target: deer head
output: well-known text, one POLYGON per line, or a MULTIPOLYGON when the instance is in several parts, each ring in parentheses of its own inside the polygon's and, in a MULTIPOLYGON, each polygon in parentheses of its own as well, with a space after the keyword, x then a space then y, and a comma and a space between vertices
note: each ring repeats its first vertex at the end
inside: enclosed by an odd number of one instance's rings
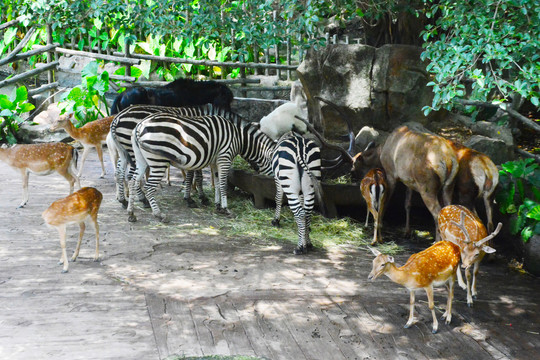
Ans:
POLYGON ((444 239, 453 243, 460 247, 461 251, 461 257, 462 267, 467 268, 482 259, 485 253, 495 253, 495 249, 485 244, 496 236, 500 231, 502 227, 502 223, 499 222, 496 229, 490 235, 480 238, 472 238, 465 224, 466 213, 461 211, 460 224, 453 220, 449 222, 459 229, 461 233, 458 233, 451 231, 450 227, 446 227, 444 234, 445 235, 444 239))
POLYGON ((368 249, 376 256, 373 261, 372 270, 368 276, 368 280, 372 281, 376 279, 386 272, 388 264, 394 264, 394 259, 392 256, 383 254, 376 249, 368 246, 368 249))

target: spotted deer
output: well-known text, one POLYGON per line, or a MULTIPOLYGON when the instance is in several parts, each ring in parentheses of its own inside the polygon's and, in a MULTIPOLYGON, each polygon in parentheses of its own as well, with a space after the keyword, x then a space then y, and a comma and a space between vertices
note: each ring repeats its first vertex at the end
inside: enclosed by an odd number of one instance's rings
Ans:
POLYGON ((28 182, 30 173, 38 175, 48 175, 56 172, 62 176, 69 182, 71 194, 73 192, 75 183, 80 188, 79 178, 76 173, 78 154, 77 150, 73 147, 67 144, 61 143, 45 143, 41 144, 21 144, 10 147, 4 147, 0 148, 0 159, 8 165, 13 168, 20 171, 23 182, 23 199, 18 208, 24 207, 27 203, 29 198, 28 191, 28 182))
POLYGON ((412 255, 403 266, 399 267, 395 264, 392 256, 383 254, 374 248, 369 248, 376 257, 373 261, 372 270, 368 276, 368 280, 374 280, 382 275, 386 275, 390 280, 407 288, 410 294, 410 312, 408 320, 404 327, 408 328, 413 324, 414 318, 415 292, 418 289, 425 289, 428 299, 428 305, 433 317, 433 323, 432 332, 436 333, 438 329, 438 323, 434 308, 433 289, 434 286, 446 285, 448 290, 447 307, 442 317, 448 325, 451 321, 452 315, 452 305, 454 290, 454 284, 457 274, 459 286, 466 288, 458 270, 460 255, 459 247, 448 241, 440 241, 421 252, 412 255))
POLYGON ((85 219, 90 217, 94 225, 96 236, 96 246, 95 250, 94 261, 98 261, 99 257, 99 226, 97 220, 98 213, 102 200, 102 194, 97 189, 90 187, 84 187, 76 192, 54 202, 42 213, 42 217, 48 226, 56 228, 59 231, 62 254, 59 264, 63 264, 63 274, 68 271, 69 266, 66 249, 66 226, 73 223, 79 224, 80 231, 77 246, 71 258, 73 262, 77 259, 85 229, 85 219))
POLYGON ((384 207, 387 200, 387 192, 388 186, 384 170, 378 168, 370 170, 362 180, 360 186, 361 193, 366 202, 368 211, 367 212, 365 225, 367 228, 370 212, 374 218, 374 233, 371 245, 375 245, 377 242, 382 243, 382 237, 381 232, 382 224, 382 220, 384 212, 384 207))
POLYGON ((461 260, 462 266, 465 270, 467 285, 467 305, 472 308, 473 300, 477 296, 476 281, 480 263, 486 253, 495 253, 495 249, 485 244, 497 235, 502 227, 502 223, 499 223, 495 231, 488 235, 485 227, 479 218, 473 213, 465 207, 460 205, 450 205, 443 208, 440 213, 438 221, 442 240, 450 241, 459 247, 461 252, 461 260), (470 269, 473 266, 472 283, 470 269))
MULTIPOLYGON (((103 143, 107 142, 110 147, 110 141, 107 141, 107 136, 109 132, 111 123, 114 119, 114 115, 93 121, 86 124, 80 128, 76 128, 71 121, 73 114, 69 114, 61 115, 56 121, 51 124, 50 130, 53 131, 63 128, 70 136, 81 143, 84 148, 78 176, 79 178, 81 176, 83 167, 91 148, 96 148, 97 153, 101 164, 102 172, 100 176, 102 179, 106 173, 104 168, 102 145, 103 143)), ((114 163, 114 158, 110 160, 114 163)), ((112 149, 110 149, 110 153, 112 154, 112 149)))

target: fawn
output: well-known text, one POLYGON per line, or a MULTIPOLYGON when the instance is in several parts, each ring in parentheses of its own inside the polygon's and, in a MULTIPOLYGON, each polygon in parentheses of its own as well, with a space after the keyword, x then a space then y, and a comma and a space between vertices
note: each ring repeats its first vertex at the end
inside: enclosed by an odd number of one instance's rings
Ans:
MULTIPOLYGON (((83 166, 91 148, 95 147, 101 164, 102 170, 100 177, 103 178, 105 174, 105 169, 103 159, 102 143, 107 142, 107 136, 109 132, 111 123, 114 118, 114 115, 93 121, 86 124, 80 128, 76 128, 71 121, 73 114, 68 114, 62 115, 51 125, 50 130, 53 131, 63 128, 73 139, 80 141, 84 148, 80 168, 77 176, 80 177, 82 173, 83 166)), ((114 158, 110 160, 114 163, 114 158)), ((109 149, 110 153, 113 149, 109 149)))
POLYGON ((465 207, 460 205, 450 205, 443 208, 440 213, 438 221, 441 234, 441 239, 451 242, 460 247, 462 268, 465 268, 465 272, 467 283, 467 303, 470 308, 473 304, 473 298, 476 298, 476 279, 480 263, 486 253, 494 253, 496 249, 484 244, 497 235, 502 227, 502 223, 499 223, 495 231, 488 235, 485 227, 479 218, 475 214, 465 207), (473 265, 472 284, 470 269, 473 265))
POLYGON ((371 245, 375 245, 377 242, 382 243, 381 229, 382 225, 382 220, 384 212, 384 206, 387 199, 387 193, 388 183, 387 185, 384 169, 376 168, 370 170, 362 180, 360 186, 361 193, 365 200, 368 208, 365 225, 367 228, 370 212, 373 216, 375 221, 374 228, 374 235, 371 245))
POLYGON ((98 261, 99 257, 99 226, 97 220, 98 213, 103 196, 99 191, 91 187, 84 187, 76 192, 54 202, 43 212, 42 216, 48 226, 54 227, 58 230, 60 237, 60 243, 62 252, 60 264, 63 264, 63 273, 67 273, 69 265, 66 250, 66 225, 73 223, 79 223, 80 231, 77 246, 70 261, 76 261, 80 248, 85 229, 85 220, 88 216, 92 219, 96 234, 96 247, 94 261, 98 261))
POLYGON ((374 280, 384 274, 394 282, 404 286, 410 291, 410 312, 408 320, 404 327, 408 328, 412 325, 414 318, 415 290, 422 288, 425 290, 428 298, 428 304, 433 316, 433 324, 432 333, 436 333, 438 329, 438 322, 434 310, 433 287, 447 284, 448 294, 447 305, 446 310, 442 317, 448 325, 451 321, 452 313, 451 315, 455 278, 458 273, 458 285, 465 289, 465 286, 458 270, 460 255, 459 247, 448 241, 440 241, 421 252, 412 255, 403 266, 397 267, 392 256, 383 254, 376 249, 368 247, 376 257, 373 261, 373 267, 367 279, 374 280))
POLYGON ((65 178, 70 183, 70 193, 73 192, 75 183, 80 187, 79 179, 76 173, 78 154, 77 150, 73 147, 67 144, 61 143, 45 143, 41 144, 22 144, 13 146, 8 148, 4 147, 0 148, 0 159, 16 170, 17 169, 21 172, 23 183, 23 199, 18 208, 24 207, 28 201, 28 186, 29 174, 33 173, 37 175, 47 175, 56 172, 65 178))

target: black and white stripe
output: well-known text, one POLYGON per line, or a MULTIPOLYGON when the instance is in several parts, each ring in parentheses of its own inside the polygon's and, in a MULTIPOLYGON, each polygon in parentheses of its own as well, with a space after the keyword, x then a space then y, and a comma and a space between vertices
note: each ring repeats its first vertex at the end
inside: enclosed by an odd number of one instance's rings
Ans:
POLYGON ((315 197, 322 205, 322 190, 320 185, 321 173, 321 162, 320 149, 315 142, 304 138, 295 132, 288 132, 279 139, 273 155, 272 165, 276 186, 276 207, 275 216, 272 222, 275 226, 279 225, 283 194, 287 196, 289 206, 294 215, 298 230, 298 244, 294 254, 304 254, 312 245, 309 235, 312 211, 315 203, 315 197))
POLYGON ((154 216, 164 220, 154 196, 155 190, 169 164, 178 168, 186 170, 197 170, 211 165, 217 172, 218 183, 215 189, 215 199, 216 207, 222 211, 227 213, 227 177, 234 157, 240 155, 257 167, 259 172, 263 174, 271 174, 271 158, 275 143, 267 136, 258 130, 259 126, 255 123, 249 123, 243 126, 220 115, 213 115, 201 116, 197 118, 163 113, 159 113, 150 116, 138 124, 135 128, 132 135, 132 143, 137 166, 135 177, 130 182, 130 193, 128 209, 130 216, 129 220, 134 222, 133 207, 134 193, 132 185, 142 180, 143 176, 148 168, 149 172, 144 188, 147 198, 150 203, 154 216))
MULTIPOLYGON (((239 121, 238 117, 234 114, 208 104, 204 106, 186 107, 171 107, 148 105, 134 105, 127 108, 120 112, 115 118, 111 124, 111 136, 118 150, 119 158, 115 173, 116 187, 116 199, 127 207, 127 202, 125 198, 124 184, 124 180, 126 176, 126 168, 128 171, 128 180, 132 178, 135 171, 135 160, 132 147, 131 139, 132 133, 137 124, 149 116, 158 113, 168 113, 182 116, 195 117, 206 115, 221 115, 231 119, 231 121, 239 121)), ((199 188, 199 196, 203 197, 202 188, 202 175, 200 171, 194 175, 199 188)), ((136 191, 140 201, 147 202, 139 186, 136 186, 136 191)), ((193 174, 188 173, 186 181, 188 187, 189 185, 188 181, 193 178, 193 174)))

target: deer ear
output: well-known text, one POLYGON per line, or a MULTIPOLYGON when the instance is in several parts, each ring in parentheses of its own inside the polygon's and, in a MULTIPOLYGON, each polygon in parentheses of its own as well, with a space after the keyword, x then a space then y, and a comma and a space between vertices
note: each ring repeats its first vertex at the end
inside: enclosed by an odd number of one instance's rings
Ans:
POLYGON ((496 249, 493 248, 489 246, 485 245, 481 248, 485 253, 489 253, 488 254, 496 252, 496 249))
POLYGON ((371 250, 372 253, 376 256, 381 255, 381 252, 374 248, 368 246, 368 249, 371 250))
POLYGON ((387 259, 387 263, 394 263, 394 258, 392 256, 388 256, 387 259))

